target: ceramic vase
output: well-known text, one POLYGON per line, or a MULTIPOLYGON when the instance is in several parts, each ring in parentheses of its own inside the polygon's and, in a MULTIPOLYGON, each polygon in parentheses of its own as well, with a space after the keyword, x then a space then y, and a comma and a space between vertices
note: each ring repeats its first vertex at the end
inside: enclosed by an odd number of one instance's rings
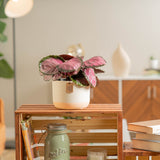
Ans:
POLYGON ((112 59, 112 64, 114 75, 118 77, 127 77, 129 74, 131 63, 130 59, 128 55, 124 49, 123 49, 121 45, 119 45, 113 54, 112 59))
POLYGON ((56 108, 61 109, 81 109, 85 108, 89 105, 90 101, 90 87, 80 87, 76 85, 71 81, 52 81, 52 89, 53 103, 56 108))

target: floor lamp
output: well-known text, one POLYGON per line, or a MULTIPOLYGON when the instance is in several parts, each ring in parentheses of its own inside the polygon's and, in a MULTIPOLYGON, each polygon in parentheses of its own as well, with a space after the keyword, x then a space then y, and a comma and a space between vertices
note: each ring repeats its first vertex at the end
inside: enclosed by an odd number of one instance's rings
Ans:
POLYGON ((15 26, 16 28, 15 19, 16 18, 24 16, 30 12, 33 7, 33 0, 9 0, 6 5, 5 8, 5 13, 8 17, 13 18, 12 20, 13 28, 13 32, 12 30, 13 34, 13 61, 14 77, 14 110, 16 110, 17 104, 17 88, 16 84, 17 80, 16 69, 16 31, 15 26))

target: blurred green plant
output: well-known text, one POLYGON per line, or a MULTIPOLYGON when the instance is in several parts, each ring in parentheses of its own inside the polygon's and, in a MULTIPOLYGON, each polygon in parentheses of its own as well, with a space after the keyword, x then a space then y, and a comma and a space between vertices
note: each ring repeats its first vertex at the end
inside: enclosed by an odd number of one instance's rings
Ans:
MULTIPOLYGON (((2 54, 0 51, 0 77, 7 78, 13 78, 14 74, 14 71, 13 70, 8 63, 4 58, 3 52, 2 54)), ((4 0, 0 0, 0 42, 3 43, 7 41, 7 37, 4 33, 4 32, 6 28, 6 23, 1 20, 2 19, 7 18, 6 14, 5 16, 4 7, 4 0)))

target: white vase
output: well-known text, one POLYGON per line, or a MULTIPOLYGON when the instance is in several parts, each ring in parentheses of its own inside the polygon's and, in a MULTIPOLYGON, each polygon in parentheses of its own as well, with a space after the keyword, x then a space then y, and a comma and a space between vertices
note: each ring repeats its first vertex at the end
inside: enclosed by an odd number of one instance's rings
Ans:
POLYGON ((90 101, 90 87, 80 87, 76 85, 71 81, 52 81, 52 88, 53 104, 54 104, 56 108, 61 109, 81 109, 85 108, 89 105, 90 101), (67 90, 67 86, 70 85, 69 88, 70 86, 69 93, 67 90))
POLYGON ((112 57, 112 64, 114 75, 118 77, 124 77, 128 76, 130 70, 131 62, 129 57, 126 52, 122 47, 120 44, 115 51, 112 57))

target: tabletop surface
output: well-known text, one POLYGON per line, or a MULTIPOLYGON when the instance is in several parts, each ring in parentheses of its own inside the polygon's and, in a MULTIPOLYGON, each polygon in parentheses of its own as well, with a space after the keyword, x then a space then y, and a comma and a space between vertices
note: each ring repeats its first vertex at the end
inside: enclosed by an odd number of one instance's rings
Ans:
POLYGON ((91 112, 96 113, 96 112, 103 113, 115 113, 122 112, 122 108, 120 104, 90 104, 87 108, 75 110, 73 109, 70 110, 58 109, 55 108, 54 105, 43 105, 35 104, 37 105, 29 104, 25 104, 27 105, 23 105, 16 110, 15 113, 33 113, 31 114, 38 113, 36 114, 41 113, 51 114, 58 113, 75 113, 73 112, 80 113, 86 113, 90 112, 91 114, 91 112))

